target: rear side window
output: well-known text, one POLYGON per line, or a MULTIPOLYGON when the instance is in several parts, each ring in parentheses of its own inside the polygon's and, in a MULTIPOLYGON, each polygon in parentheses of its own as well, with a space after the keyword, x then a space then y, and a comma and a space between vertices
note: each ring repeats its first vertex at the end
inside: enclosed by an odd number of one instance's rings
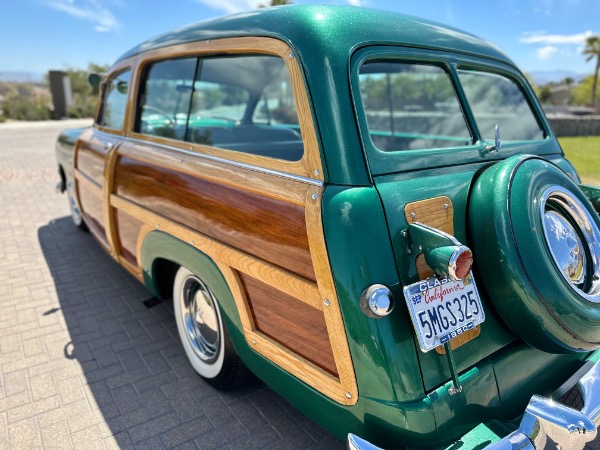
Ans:
POLYGON ((482 136, 487 141, 494 141, 496 124, 500 130, 502 141, 524 141, 544 139, 544 133, 536 119, 522 91, 514 81, 501 75, 478 71, 458 70, 460 81, 482 136))
POLYGON ((284 62, 279 56, 245 55, 171 60, 154 63, 147 67, 139 98, 136 131, 145 134, 291 161, 301 160, 304 150, 290 78, 284 62))
POLYGON ((384 151, 430 149, 462 146, 472 144, 472 138, 449 75, 441 68, 436 66, 396 62, 369 62, 361 66, 359 74, 360 90, 371 138, 377 148, 384 151))
POLYGON ((106 81, 104 87, 104 91, 102 105, 99 117, 98 124, 113 130, 122 130, 124 125, 128 91, 130 79, 130 69, 115 75, 106 81))

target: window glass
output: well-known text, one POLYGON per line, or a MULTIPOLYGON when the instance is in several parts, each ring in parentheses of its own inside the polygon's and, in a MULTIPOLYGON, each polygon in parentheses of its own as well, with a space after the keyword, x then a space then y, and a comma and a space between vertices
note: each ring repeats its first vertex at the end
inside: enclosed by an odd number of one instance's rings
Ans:
POLYGON ((361 95, 371 138, 377 148, 384 151, 392 151, 442 148, 468 145, 472 143, 472 138, 451 81, 447 73, 441 67, 398 62, 370 62, 361 66, 359 77, 361 95))
POLYGON ((146 71, 140 98, 136 132, 265 156, 294 161, 301 159, 304 151, 290 78, 283 60, 277 56, 250 55, 183 59, 163 61, 152 64, 146 71))
POLYGON ((146 70, 144 87, 140 97, 138 123, 136 130, 146 134, 182 140, 185 138, 189 110, 196 71, 197 58, 186 58, 188 59, 169 60, 153 64, 146 70))
POLYGON ((252 55, 202 59, 199 80, 195 83, 187 139, 192 142, 243 152, 293 161, 301 159, 304 150, 298 122, 298 118, 289 75, 283 59, 275 56, 252 55))
POLYGON ((503 76, 490 73, 461 70, 459 74, 460 81, 479 128, 485 140, 493 141, 495 137, 495 128, 498 124, 502 141, 540 140, 544 138, 544 133, 536 119, 523 93, 514 81, 503 76))
POLYGON ((127 70, 112 77, 105 83, 102 107, 98 123, 100 125, 115 130, 122 130, 124 124, 130 76, 130 70, 127 70))

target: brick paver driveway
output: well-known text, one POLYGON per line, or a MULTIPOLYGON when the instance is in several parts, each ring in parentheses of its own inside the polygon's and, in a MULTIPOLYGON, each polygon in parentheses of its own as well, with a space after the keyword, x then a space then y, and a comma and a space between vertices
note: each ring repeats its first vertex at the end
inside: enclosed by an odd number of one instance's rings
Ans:
POLYGON ((313 448, 336 449, 344 446, 258 381, 243 389, 230 393, 218 393, 202 381, 189 366, 180 344, 170 304, 164 303, 148 309, 142 302, 151 296, 145 288, 103 252, 90 235, 74 228, 69 217, 66 197, 53 192, 57 179, 54 157, 54 141, 61 128, 87 125, 87 122, 0 125, 0 448, 28 449, 39 448, 244 448, 313 448))

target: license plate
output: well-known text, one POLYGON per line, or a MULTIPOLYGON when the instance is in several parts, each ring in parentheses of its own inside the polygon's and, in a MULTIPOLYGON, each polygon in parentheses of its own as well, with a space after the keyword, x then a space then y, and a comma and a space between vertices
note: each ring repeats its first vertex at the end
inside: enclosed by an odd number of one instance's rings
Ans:
POLYGON ((421 350, 427 352, 446 343, 478 325, 486 319, 472 273, 469 273, 463 280, 455 281, 443 278, 430 278, 404 287, 404 296, 409 308, 412 320, 419 342, 421 350))

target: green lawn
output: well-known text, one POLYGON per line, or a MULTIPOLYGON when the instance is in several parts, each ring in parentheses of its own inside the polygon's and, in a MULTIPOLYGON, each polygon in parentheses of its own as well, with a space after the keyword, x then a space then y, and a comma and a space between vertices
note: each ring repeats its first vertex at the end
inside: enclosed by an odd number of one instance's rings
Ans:
POLYGON ((600 186, 600 136, 594 136, 592 137, 567 137, 559 138, 560 144, 567 158, 576 168, 584 183, 600 186))

